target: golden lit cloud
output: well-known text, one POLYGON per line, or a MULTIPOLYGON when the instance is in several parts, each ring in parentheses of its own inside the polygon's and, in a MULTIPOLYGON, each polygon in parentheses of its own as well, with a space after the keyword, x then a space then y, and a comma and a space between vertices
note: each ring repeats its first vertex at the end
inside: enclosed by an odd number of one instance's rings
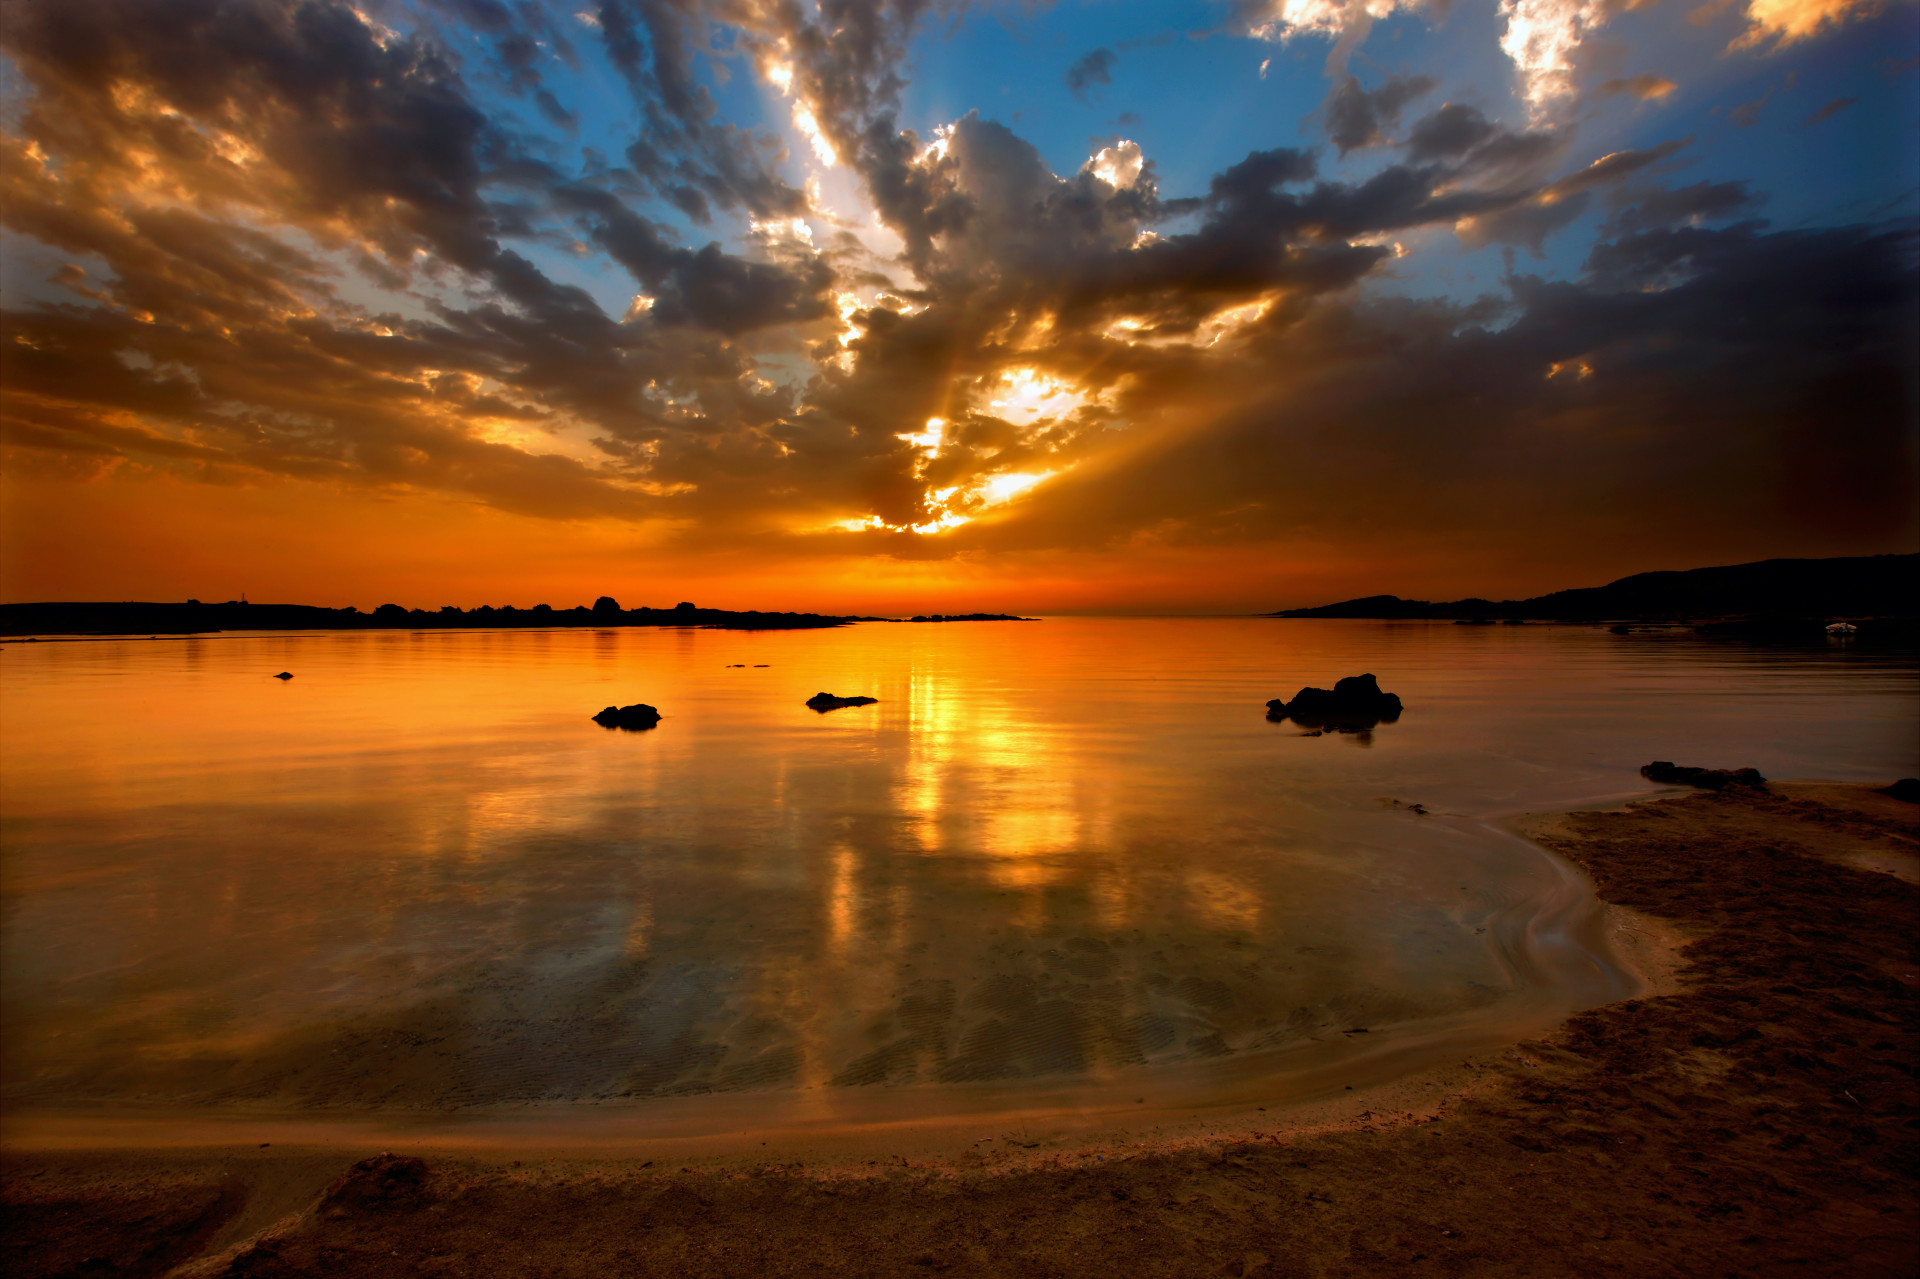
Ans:
POLYGON ((1371 22, 1389 16, 1398 8, 1414 8, 1418 4, 1403 4, 1396 0, 1270 0, 1248 16, 1248 26, 1251 34, 1260 39, 1284 39, 1300 33, 1337 37, 1371 22))
POLYGON ((1042 419, 1068 415, 1090 402, 1092 398, 1062 381, 1032 368, 1014 368, 1003 371, 985 382, 982 392, 985 405, 995 415, 1021 426, 1029 426, 1042 419))
POLYGON ((1575 95, 1575 53, 1583 42, 1608 21, 1609 12, 1606 0, 1501 0, 1499 12, 1506 25, 1499 44, 1514 64, 1521 81, 1523 97, 1532 118, 1543 119, 1554 104, 1575 95))
POLYGON ((1808 39, 1824 31, 1876 13, 1884 7, 1882 0, 1749 0, 1746 11, 1749 25, 1736 46, 1760 46, 1777 43, 1782 44, 1808 39))
POLYGON ((1087 162, 1087 169, 1100 180, 1117 189, 1129 189, 1138 181, 1144 166, 1144 159, 1139 144, 1126 140, 1121 140, 1095 153, 1087 162))
POLYGON ((795 125, 806 138, 820 161, 831 168, 838 163, 838 156, 831 142, 825 135, 811 107, 803 102, 795 102, 792 108, 792 118, 795 125))

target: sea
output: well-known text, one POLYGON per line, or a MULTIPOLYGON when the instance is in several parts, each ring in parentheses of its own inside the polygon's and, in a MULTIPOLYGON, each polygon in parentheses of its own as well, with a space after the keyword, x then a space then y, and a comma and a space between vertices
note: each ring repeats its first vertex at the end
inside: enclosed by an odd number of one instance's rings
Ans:
POLYGON ((1613 805, 1664 792, 1637 772, 1655 759, 1793 778, 1882 783, 1920 773, 1920 662, 1841 641, 1773 648, 1672 630, 1613 634, 1603 627, 1223 618, 1049 618, 1024 622, 886 623, 789 632, 667 628, 249 633, 5 643, 0 656, 0 1091, 7 1113, 342 1115, 450 1125, 538 1113, 661 1133, 730 1124, 904 1122, 1052 1107, 1239 1102, 1337 1088, 1549 1026, 1573 1010, 1640 993, 1585 878, 1509 825, 1514 813, 1613 805), (1399 719, 1351 732, 1269 719, 1265 702, 1364 671, 1405 703, 1399 719), (602 728, 594 713, 642 701, 662 714, 646 731, 602 728), (878 700, 821 714, 805 704, 818 691, 878 700))

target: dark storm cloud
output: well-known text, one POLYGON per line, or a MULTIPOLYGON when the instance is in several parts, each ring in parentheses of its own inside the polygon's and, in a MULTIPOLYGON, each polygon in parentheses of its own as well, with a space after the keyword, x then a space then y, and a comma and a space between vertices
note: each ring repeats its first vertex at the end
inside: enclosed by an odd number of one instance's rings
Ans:
MULTIPOLYGON (((607 421, 631 437, 667 430, 693 403, 721 398, 752 366, 725 337, 822 315, 832 270, 815 254, 791 251, 768 261, 676 245, 600 190, 593 204, 478 107, 452 60, 427 39, 384 30, 340 3, 93 2, 9 5, 0 35, 31 87, 21 138, 5 143, 6 224, 46 245, 105 262, 104 274, 69 265, 56 276, 69 293, 98 305, 82 319, 15 309, 7 318, 9 419, 35 423, 29 444, 172 458, 216 454, 236 467, 455 489, 509 509, 549 515, 646 513, 645 460, 556 456, 541 440, 567 421, 607 421), (606 317, 585 291, 553 280, 505 238, 547 238, 555 218, 586 219, 656 300, 655 313, 625 324, 606 317), (415 292, 415 315, 370 316, 342 300, 343 259, 390 289, 415 292), (480 421, 525 427, 510 443, 484 437, 480 421), (302 231, 320 257, 256 226, 302 231), (128 413, 148 417, 172 436, 113 423, 128 413)), ((525 7, 460 6, 508 42, 525 7)))
POLYGON ((1111 71, 1118 59, 1112 50, 1105 48, 1096 48, 1075 61, 1064 74, 1063 83, 1077 97, 1086 100, 1089 89, 1096 85, 1109 86, 1112 82, 1111 71))
POLYGON ((1752 213, 1765 202, 1749 190, 1746 183, 1738 181, 1715 183, 1701 181, 1682 188, 1626 189, 1621 198, 1621 205, 1609 222, 1610 229, 1631 232, 1691 222, 1721 221, 1752 213))
POLYGON ((1411 160, 1421 162, 1461 156, 1494 135, 1497 129, 1480 111, 1468 105, 1447 103, 1412 126, 1408 139, 1408 150, 1411 160))
POLYGON ((593 15, 611 61, 626 79, 642 115, 643 129, 626 153, 630 164, 658 195, 669 198, 696 220, 706 220, 709 204, 725 209, 743 209, 759 217, 796 213, 805 208, 805 195, 784 181, 775 170, 781 149, 773 138, 757 136, 717 118, 718 109, 709 90, 696 79, 695 61, 706 45, 709 16, 703 4, 670 0, 599 0, 581 10, 593 15))
POLYGON ((777 41, 780 55, 792 60, 794 92, 811 106, 824 133, 842 156, 856 152, 863 134, 876 119, 894 109, 906 82, 902 75, 908 42, 923 19, 964 8, 965 0, 821 0, 811 18, 799 4, 776 0, 760 6, 750 6, 752 35, 769 49, 777 41))
MULTIPOLYGON (((1614 186, 1670 158, 1686 145, 1686 140, 1675 140, 1647 149, 1614 152, 1584 167, 1525 194, 1523 198, 1496 204, 1474 215, 1455 230, 1468 245, 1495 243, 1524 246, 1541 254, 1546 237, 1572 224, 1590 208, 1595 190, 1614 186)), ((1498 139, 1468 156, 1469 163, 1497 144, 1498 139)))
MULTIPOLYGON (((1234 380, 1209 374, 1181 346, 1228 308, 1255 307, 1267 327, 1293 320, 1367 276, 1394 255, 1387 244, 1353 242, 1437 224, 1486 239, 1531 243, 1584 210, 1596 189, 1609 188, 1671 155, 1679 143, 1614 155, 1553 182, 1520 180, 1565 145, 1556 139, 1480 130, 1452 163, 1392 165, 1361 184, 1322 180, 1313 154, 1291 149, 1257 151, 1213 177, 1202 199, 1164 200, 1151 163, 1141 160, 1137 176, 1121 176, 1124 157, 1112 153, 1067 178, 1054 174, 1035 149, 1004 126, 970 115, 955 122, 940 148, 929 150, 883 115, 869 126, 856 159, 884 222, 901 235, 916 279, 916 315, 878 308, 855 316, 864 334, 850 345, 854 368, 830 373, 808 393, 807 412, 781 440, 802 458, 826 444, 836 465, 864 475, 864 507, 895 527, 930 519, 929 492, 1019 470, 1092 465, 1118 415, 1106 397, 1159 382, 1173 402, 1142 413, 1194 413, 1234 380), (1072 412, 1027 425, 1012 423, 992 407, 993 379, 1009 367, 1074 383, 1097 398, 1072 412), (930 458, 897 441, 936 416, 949 424, 938 457, 930 458)), ((946 554, 967 538, 955 533, 953 543, 910 543, 915 555, 946 554)))
POLYGON ((1347 75, 1339 80, 1323 106, 1327 135, 1343 155, 1385 141, 1386 131, 1397 127, 1402 112, 1412 100, 1431 91, 1437 82, 1427 76, 1391 77, 1376 90, 1366 91, 1355 76, 1347 75))
POLYGON ((977 537, 998 544, 1208 540, 1220 534, 1220 512, 1233 511, 1231 537, 1256 538, 1356 521, 1389 541, 1411 534, 1491 547, 1527 528, 1581 529, 1647 550, 1682 539, 1706 556, 1737 547, 1750 530, 1778 520, 1822 544, 1896 535, 1914 515, 1914 352, 1920 349, 1914 233, 1855 228, 1771 234, 1750 224, 1721 231, 1689 229, 1630 236, 1597 247, 1584 280, 1562 284, 1516 277, 1505 296, 1472 306, 1403 300, 1328 303, 1273 331, 1244 354, 1247 401, 1195 430, 1160 434, 1116 462, 1060 481, 1049 502, 977 537))
POLYGON ((557 205, 578 214, 580 223, 600 246, 655 295, 654 316, 662 323, 691 324, 733 336, 755 329, 816 319, 830 313, 826 294, 833 280, 831 269, 819 257, 805 257, 788 264, 754 262, 726 254, 713 242, 696 252, 672 245, 657 225, 635 213, 616 197, 590 187, 557 187, 552 194, 557 205))

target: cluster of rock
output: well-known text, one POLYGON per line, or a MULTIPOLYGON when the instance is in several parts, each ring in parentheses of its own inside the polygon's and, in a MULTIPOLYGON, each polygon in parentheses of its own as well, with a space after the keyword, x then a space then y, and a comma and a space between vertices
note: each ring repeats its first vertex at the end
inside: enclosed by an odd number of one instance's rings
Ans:
POLYGON ((661 719, 661 714, 655 707, 645 704, 635 704, 627 706, 608 706, 591 718, 607 729, 619 729, 627 731, 640 731, 655 728, 661 719))
POLYGON ((817 713, 822 713, 843 708, 874 704, 878 699, 865 696, 844 697, 825 692, 819 692, 807 700, 806 705, 817 713))
MULTIPOLYGON (((1331 690, 1310 686, 1301 688, 1291 700, 1275 698, 1267 702, 1267 719, 1277 722, 1291 720, 1311 729, 1363 733, 1381 723, 1397 721, 1404 707, 1398 695, 1380 690, 1376 677, 1368 673, 1339 679, 1331 690)), ((1690 786, 1719 792, 1730 787, 1763 788, 1767 779, 1753 767, 1729 770, 1682 766, 1669 761, 1655 761, 1641 767, 1640 774, 1654 783, 1690 786)), ((639 731, 656 728, 662 717, 658 709, 646 704, 607 707, 591 718, 608 729, 639 731)), ((817 713, 877 703, 877 698, 866 696, 841 696, 822 691, 807 699, 806 706, 817 713)), ((1879 791, 1898 799, 1920 803, 1920 780, 1904 779, 1879 791)), ((283 672, 275 678, 288 679, 292 676, 283 672)))
MULTIPOLYGON (((660 710, 644 703, 625 706, 608 706, 593 716, 593 721, 610 730, 641 731, 655 728, 662 718, 660 710)), ((878 699, 866 696, 844 697, 821 691, 807 700, 806 706, 819 713, 876 703, 878 699)))
POLYGON ((1373 674, 1362 674, 1338 680, 1332 690, 1304 686, 1291 700, 1273 699, 1267 703, 1268 719, 1278 722, 1290 719, 1304 726, 1354 730, 1369 729, 1383 722, 1390 723, 1397 720, 1403 709, 1398 695, 1381 691, 1373 674))
POLYGON ((1750 767, 1731 770, 1721 770, 1677 765, 1669 761, 1656 761, 1641 767, 1640 772, 1643 777, 1660 784, 1684 785, 1717 791, 1733 786, 1753 788, 1763 787, 1767 780, 1755 769, 1750 767))

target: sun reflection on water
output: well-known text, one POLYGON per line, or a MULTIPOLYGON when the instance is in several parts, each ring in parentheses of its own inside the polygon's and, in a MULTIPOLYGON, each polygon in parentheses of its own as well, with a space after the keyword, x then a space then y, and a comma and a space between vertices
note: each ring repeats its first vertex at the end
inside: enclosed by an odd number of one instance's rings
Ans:
POLYGON ((1344 1026, 1494 1008, 1516 988, 1476 930, 1538 886, 1510 847, 1380 802, 1385 795, 1496 811, 1618 787, 1594 760, 1638 756, 1653 722, 1679 756, 1757 740, 1894 770, 1911 750, 1911 670, 1845 683, 1712 657, 1672 667, 1553 628, 1292 628, 1259 621, 1051 621, 757 635, 696 630, 291 636, 39 645, 7 652, 0 748, 7 916, 0 1076, 14 1101, 119 1098, 429 1109, 771 1089, 823 1090, 1072 1077, 1259 1052, 1344 1026), (1391 676, 1410 710, 1365 753, 1266 723, 1263 700, 1363 664, 1391 676), (586 717, 636 699, 667 710, 657 730, 608 733, 586 717), (820 689, 877 696, 878 703, 816 716, 803 700, 820 689))

